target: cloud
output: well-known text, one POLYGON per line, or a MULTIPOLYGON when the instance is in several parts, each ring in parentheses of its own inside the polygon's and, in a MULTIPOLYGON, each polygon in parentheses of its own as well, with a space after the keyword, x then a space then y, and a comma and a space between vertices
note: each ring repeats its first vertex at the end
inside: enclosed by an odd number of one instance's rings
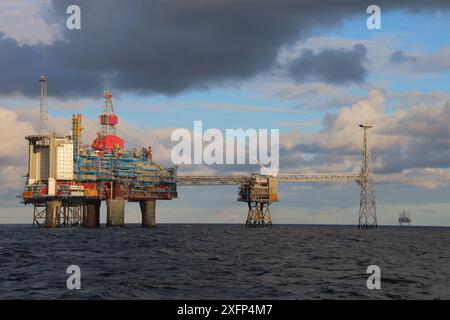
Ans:
POLYGON ((24 180, 22 176, 26 174, 27 152, 27 143, 24 137, 34 132, 33 127, 30 122, 20 120, 17 113, 2 106, 0 106, 0 136, 2 137, 0 140, 0 199, 15 199, 15 195, 19 189, 23 186, 24 180))
POLYGON ((103 76, 100 74, 95 74, 85 70, 81 70, 59 63, 57 59, 49 53, 49 47, 43 44, 30 45, 17 43, 14 39, 7 37, 0 32, 0 69, 4 71, 0 80, 0 94, 20 93, 36 97, 39 93, 37 82, 40 74, 45 73, 51 81, 49 88, 52 94, 57 96, 66 95, 72 96, 84 94, 95 95, 102 91, 103 76))
POLYGON ((399 173, 399 172, 386 175, 381 175, 377 177, 377 184, 401 184, 405 186, 412 186, 421 188, 432 189, 444 188, 450 185, 450 169, 434 168, 415 168, 413 169, 406 169, 399 173))
POLYGON ((325 49, 318 53, 314 53, 312 50, 304 49, 300 56, 289 62, 287 67, 289 76, 296 81, 300 82, 313 80, 342 85, 350 83, 359 83, 364 81, 367 71, 364 65, 367 61, 367 48, 363 45, 357 43, 352 50, 342 49, 325 49))
MULTIPOLYGON (((367 39, 345 38, 333 36, 314 36, 304 40, 300 40, 291 45, 282 47, 277 57, 277 63, 282 66, 286 66, 289 62, 298 58, 304 50, 318 53, 327 50, 344 50, 351 51, 355 45, 363 45, 367 50, 366 59, 370 62, 363 65, 368 75, 376 74, 377 77, 381 75, 395 75, 404 77, 405 74, 432 73, 441 73, 450 68, 450 47, 441 48, 434 52, 426 52, 407 50, 398 50, 399 43, 403 43, 404 39, 403 35, 389 34, 376 35, 367 39)), ((360 63, 355 60, 356 67, 360 63)), ((306 72, 304 76, 309 76, 306 72)))
POLYGON ((50 10, 51 0, 42 0, 38 1, 28 0, 4 0, 0 2, 0 33, 1 31, 21 44, 40 44, 38 43, 50 44, 57 39, 60 29, 57 25, 50 25, 45 19, 48 10, 50 10))
POLYGON ((413 98, 402 93, 401 98, 406 102, 412 103, 405 108, 409 111, 386 112, 384 108, 386 101, 392 98, 398 100, 401 96, 377 89, 369 91, 368 96, 347 107, 343 108, 336 112, 327 114, 323 120, 323 129, 318 133, 296 133, 295 139, 288 137, 292 134, 280 137, 281 146, 280 155, 280 169, 285 172, 357 172, 361 161, 362 139, 362 132, 357 123, 368 121, 374 122, 375 126, 370 132, 369 138, 371 142, 376 179, 385 183, 393 183, 411 185, 427 188, 437 188, 450 185, 450 124, 450 99, 443 94, 444 99, 432 100, 433 104, 423 104, 424 100, 419 98, 419 92, 412 93, 413 98), (413 104, 418 101, 422 103, 413 104))
MULTIPOLYGON (((52 1, 53 7, 44 18, 49 25, 65 26, 67 5, 76 4, 81 7, 82 29, 73 31, 62 28, 60 35, 50 43, 43 43, 24 45, 11 38, 14 32, 10 30, 0 40, 1 63, 0 94, 19 92, 29 95, 36 95, 34 80, 44 71, 53 82, 52 94, 60 96, 75 95, 83 96, 96 94, 105 84, 115 89, 145 93, 162 93, 168 95, 195 88, 207 88, 247 79, 273 68, 279 49, 300 39, 306 39, 318 29, 322 30, 337 26, 345 19, 358 15, 365 15, 365 9, 358 0, 343 1, 324 4, 317 1, 304 1, 284 0, 280 1, 260 0, 215 1, 193 0, 153 1, 135 0, 131 5, 120 0, 76 1, 52 1)), ((446 10, 450 4, 440 1, 423 3, 422 1, 386 1, 379 4, 385 10, 408 8, 413 12, 420 11, 446 10)), ((325 70, 319 69, 319 75, 337 81, 359 80, 363 76, 361 68, 350 70, 357 78, 341 76, 338 69, 329 67, 325 70)), ((364 50, 360 46, 352 52, 359 58, 364 50)), ((22 21, 17 21, 16 29, 22 21)))
POLYGON ((23 121, 19 119, 17 113, 2 106, 0 106, 0 136, 2 137, 0 140, 0 159, 3 163, 12 164, 17 163, 18 159, 23 159, 27 151, 25 136, 33 133, 34 129, 31 123, 27 121, 23 121))
POLYGON ((404 93, 390 93, 389 97, 391 101, 395 102, 395 109, 400 110, 404 110, 411 106, 421 106, 423 107, 428 106, 445 105, 446 101, 450 99, 450 93, 441 91, 421 92, 417 92, 411 91, 404 93))
POLYGON ((390 59, 391 63, 396 64, 401 63, 407 61, 415 61, 416 59, 415 57, 406 55, 405 54, 401 49, 400 51, 396 51, 394 52, 390 55, 390 59))
POLYGON ((391 65, 395 65, 400 67, 400 71, 404 73, 441 73, 446 70, 450 70, 450 47, 446 47, 439 50, 435 52, 430 54, 416 53, 406 53, 403 51, 395 51, 389 56, 389 60, 391 65))
POLYGON ((450 47, 446 47, 432 54, 424 56, 417 60, 414 66, 413 71, 419 73, 440 73, 446 70, 450 70, 450 47))

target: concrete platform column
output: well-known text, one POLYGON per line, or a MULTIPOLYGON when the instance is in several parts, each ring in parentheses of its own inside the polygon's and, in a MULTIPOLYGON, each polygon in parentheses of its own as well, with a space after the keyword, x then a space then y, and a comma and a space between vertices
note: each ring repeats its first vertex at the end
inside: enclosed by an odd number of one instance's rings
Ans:
POLYGON ((60 219, 61 201, 57 200, 51 200, 53 201, 48 201, 46 204, 46 212, 45 227, 50 228, 56 228, 60 226, 60 219))
POLYGON ((124 211, 126 200, 120 199, 108 199, 110 200, 106 200, 107 208, 107 226, 124 226, 124 211))
POLYGON ((142 226, 151 228, 156 226, 156 200, 148 200, 146 201, 139 201, 142 217, 142 226))
POLYGON ((88 200, 83 204, 82 221, 82 226, 88 228, 98 228, 100 225, 100 212, 101 200, 88 200))

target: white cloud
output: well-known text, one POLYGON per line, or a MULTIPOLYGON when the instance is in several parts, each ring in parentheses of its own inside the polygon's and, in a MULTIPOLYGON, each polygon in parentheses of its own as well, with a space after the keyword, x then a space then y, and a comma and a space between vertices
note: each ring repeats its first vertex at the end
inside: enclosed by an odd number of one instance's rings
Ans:
POLYGON ((47 44, 51 44, 58 36, 59 32, 57 27, 53 25, 49 25, 44 18, 47 11, 51 8, 50 4, 51 0, 42 0, 38 1, 30 0, 2 0, 0 3, 0 32, 7 34, 5 35, 12 38, 20 43, 33 44, 40 42, 47 44))
POLYGON ((444 188, 450 186, 450 169, 434 168, 415 168, 413 169, 405 169, 400 173, 382 174, 377 176, 377 182, 381 184, 387 183, 413 186, 421 188, 432 189, 444 188))
POLYGON ((376 180, 382 183, 404 184, 422 188, 442 188, 450 185, 449 169, 450 165, 450 103, 442 99, 430 105, 423 105, 422 101, 417 93, 413 93, 413 98, 402 96, 403 101, 414 102, 407 107, 395 112, 387 113, 384 109, 386 100, 390 98, 390 94, 382 90, 371 90, 366 98, 360 100, 350 106, 341 109, 335 113, 326 115, 323 122, 323 130, 317 133, 307 133, 297 132, 293 135, 289 134, 283 135, 280 139, 282 150, 280 165, 281 170, 285 172, 354 172, 358 170, 361 159, 362 141, 362 130, 357 126, 361 122, 373 122, 375 127, 369 131, 369 138, 371 142, 376 180), (418 100, 422 102, 418 104, 413 104, 418 100))
POLYGON ((23 159, 27 151, 26 146, 27 144, 24 136, 31 134, 34 130, 31 122, 19 120, 17 113, 0 105, 0 161, 14 162, 20 159, 23 159))

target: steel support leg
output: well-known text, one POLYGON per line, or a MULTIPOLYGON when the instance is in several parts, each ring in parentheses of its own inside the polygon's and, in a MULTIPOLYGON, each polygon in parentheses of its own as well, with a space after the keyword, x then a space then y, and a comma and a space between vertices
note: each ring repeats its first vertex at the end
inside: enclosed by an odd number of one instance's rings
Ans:
POLYGON ((270 203, 266 202, 248 202, 248 214, 246 223, 246 227, 263 227, 267 226, 272 227, 272 221, 270 207, 270 203))

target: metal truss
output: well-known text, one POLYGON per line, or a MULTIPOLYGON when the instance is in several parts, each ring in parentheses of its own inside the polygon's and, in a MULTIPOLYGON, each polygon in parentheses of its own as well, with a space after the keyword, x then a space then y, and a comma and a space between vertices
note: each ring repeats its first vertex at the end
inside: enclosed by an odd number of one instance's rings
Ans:
POLYGON ((42 207, 42 205, 34 205, 33 212, 33 227, 37 226, 38 227, 43 227, 45 226, 46 218, 46 208, 45 203, 42 207))
POLYGON ((359 219, 358 228, 367 229, 377 228, 376 203, 374 187, 374 182, 372 170, 371 152, 367 132, 373 125, 368 123, 364 123, 359 125, 364 131, 363 144, 363 160, 361 168, 361 177, 364 178, 360 180, 361 189, 360 202, 359 219))
POLYGON ((195 185, 239 185, 249 180, 251 176, 243 175, 226 175, 222 176, 176 176, 177 184, 183 186, 195 185))
POLYGON ((348 182, 355 181, 357 182, 361 180, 361 174, 343 173, 331 173, 327 174, 281 174, 276 177, 279 182, 348 182))
MULTIPOLYGON (((360 174, 346 173, 330 173, 328 174, 283 174, 277 175, 277 180, 280 182, 348 182, 353 181, 360 182, 362 179, 360 174)), ((250 180, 250 176, 244 175, 228 175, 226 176, 177 176, 177 185, 185 186, 194 185, 239 185, 250 180)))
POLYGON ((82 205, 80 204, 77 204, 73 205, 63 205, 60 212, 61 214, 61 218, 62 222, 60 226, 61 227, 76 227, 80 225, 81 224, 82 210, 82 205))
MULTIPOLYGON (((62 202, 61 206, 58 209, 59 216, 58 221, 57 227, 76 227, 81 225, 82 209, 82 203, 70 203, 62 202)), ((47 221, 47 208, 45 203, 34 204, 33 217, 33 227, 46 227, 47 221)))
POLYGON ((266 227, 264 226, 272 227, 272 223, 270 203, 264 202, 248 202, 248 214, 246 222, 246 227, 266 227))

